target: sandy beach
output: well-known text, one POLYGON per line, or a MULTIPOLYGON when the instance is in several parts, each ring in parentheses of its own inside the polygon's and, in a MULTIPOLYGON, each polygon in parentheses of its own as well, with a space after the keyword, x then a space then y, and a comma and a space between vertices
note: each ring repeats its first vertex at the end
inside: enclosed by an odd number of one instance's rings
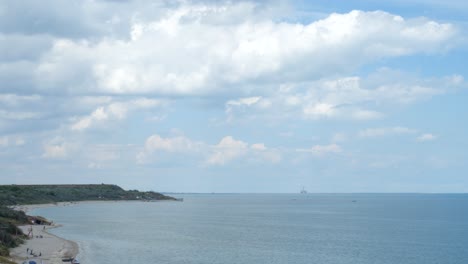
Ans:
MULTIPOLYGON (((24 241, 25 243, 16 248, 10 250, 10 258, 17 263, 22 263, 26 260, 35 260, 39 263, 48 264, 56 264, 63 263, 61 259, 65 258, 76 257, 79 251, 77 243, 63 239, 47 232, 49 229, 61 227, 60 225, 55 224, 51 225, 31 225, 19 226, 25 235, 31 232, 30 239, 24 241)), ((75 204, 67 201, 66 203, 27 205, 21 205, 12 207, 13 209, 23 211, 27 213, 32 210, 39 208, 55 206, 67 206, 75 204)))
POLYGON ((22 211, 26 213, 26 214, 31 211, 35 209, 42 208, 57 206, 69 206, 80 203, 84 203, 82 202, 59 202, 57 203, 37 204, 32 204, 20 205, 10 206, 13 210, 22 211))
MULTIPOLYGON (((76 257, 79 251, 78 243, 61 238, 47 232, 48 229, 60 227, 62 225, 54 223, 53 225, 31 225, 19 226, 22 230, 24 234, 28 234, 32 227, 32 238, 25 241, 25 243, 18 247, 10 250, 10 258, 17 263, 22 263, 26 260, 35 260, 39 263, 48 264, 56 264, 63 263, 62 258, 76 257), (31 256, 31 248, 33 253, 31 256)), ((71 206, 83 203, 104 203, 139 202, 137 201, 82 201, 78 202, 65 202, 45 204, 19 205, 10 207, 13 209, 27 213, 35 209, 56 206, 71 206)), ((54 219, 48 219, 52 221, 54 219)))
POLYGON ((11 250, 10 254, 13 260, 18 263, 23 263, 23 261, 30 259, 37 260, 38 263, 49 264, 56 264, 63 263, 62 258, 76 257, 78 253, 78 245, 74 242, 63 239, 47 232, 47 230, 59 226, 52 226, 34 225, 32 226, 29 225, 25 226, 19 226, 26 235, 32 230, 32 238, 28 239, 25 243, 18 247, 11 250))

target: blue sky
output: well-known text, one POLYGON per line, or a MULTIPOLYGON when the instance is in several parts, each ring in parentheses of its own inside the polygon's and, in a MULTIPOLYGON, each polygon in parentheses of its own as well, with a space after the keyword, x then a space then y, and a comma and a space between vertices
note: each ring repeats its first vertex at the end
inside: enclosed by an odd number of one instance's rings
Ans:
POLYGON ((298 192, 303 186, 311 192, 468 192, 468 135, 467 34, 468 5, 463 1, 261 1, 96 1, 49 1, 0 1, 0 184, 62 183, 115 183, 125 188, 174 192, 298 192))

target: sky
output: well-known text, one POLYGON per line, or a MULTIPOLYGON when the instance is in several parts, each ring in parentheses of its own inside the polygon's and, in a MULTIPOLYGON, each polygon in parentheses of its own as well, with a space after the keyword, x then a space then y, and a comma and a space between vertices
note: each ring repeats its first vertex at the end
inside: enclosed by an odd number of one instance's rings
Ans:
POLYGON ((298 193, 302 188, 316 193, 387 192, 468 193, 468 66, 468 1, 416 0, 377 1, 373 0, 329 1, 218 1, 72 0, 16 1, 0 0, 0 184, 103 183, 118 184, 124 188, 168 192, 298 193))

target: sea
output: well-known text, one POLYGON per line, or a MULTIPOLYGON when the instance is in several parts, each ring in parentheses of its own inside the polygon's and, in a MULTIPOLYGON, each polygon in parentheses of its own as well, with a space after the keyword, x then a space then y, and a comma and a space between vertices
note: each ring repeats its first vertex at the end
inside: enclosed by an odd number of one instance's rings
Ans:
POLYGON ((56 235, 77 242, 80 247, 79 258, 82 264, 143 264, 147 263, 176 264, 282 264, 290 263, 309 264, 468 264, 468 195, 464 194, 175 194, 184 201, 89 203, 35 209, 30 213, 46 217, 64 226, 51 231, 56 235))

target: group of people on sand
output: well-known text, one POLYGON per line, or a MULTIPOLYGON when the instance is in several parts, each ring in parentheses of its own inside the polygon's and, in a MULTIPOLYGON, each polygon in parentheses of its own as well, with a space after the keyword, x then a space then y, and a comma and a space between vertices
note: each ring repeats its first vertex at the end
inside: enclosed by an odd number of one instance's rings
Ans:
MULTIPOLYGON (((26 249, 27 253, 27 256, 30 257, 40 257, 42 256, 42 252, 36 253, 38 252, 34 252, 33 249, 28 248, 26 249)), ((28 237, 33 238, 43 238, 43 235, 38 235, 34 236, 33 233, 33 229, 31 225, 28 229, 28 237)), ((45 224, 42 229, 44 232, 46 228, 45 224)))
POLYGON ((42 255, 42 254, 40 251, 39 254, 35 254, 33 251, 33 249, 31 249, 27 248, 27 254, 32 256, 35 257, 41 257, 42 255))
MULTIPOLYGON (((33 231, 33 229, 31 225, 28 229, 28 234, 26 235, 30 238, 43 238, 43 236, 42 235, 38 235, 34 236, 33 231)), ((42 229, 44 232, 46 228, 45 224, 42 229)))

